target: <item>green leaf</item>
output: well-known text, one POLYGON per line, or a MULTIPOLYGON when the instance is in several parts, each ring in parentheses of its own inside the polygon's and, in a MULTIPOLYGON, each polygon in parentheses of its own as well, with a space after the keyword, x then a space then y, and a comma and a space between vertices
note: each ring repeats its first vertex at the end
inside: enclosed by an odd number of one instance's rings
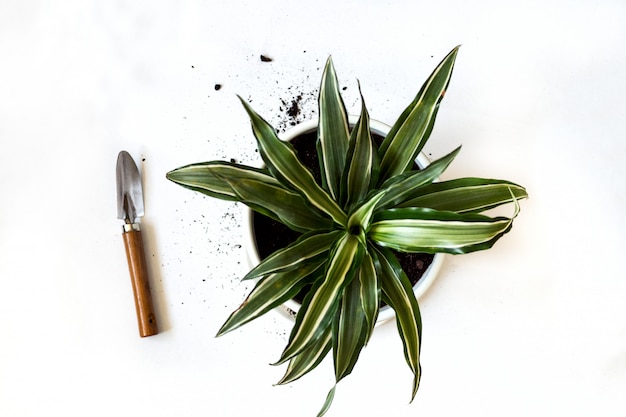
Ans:
POLYGON ((188 165, 172 170, 165 175, 167 179, 184 187, 192 190, 200 192, 206 195, 224 200, 233 201, 239 201, 238 197, 232 188, 228 180, 257 180, 272 185, 277 185, 281 184, 266 171, 250 167, 222 161, 211 161, 209 162, 197 163, 188 165))
POLYGON ((367 331, 366 344, 369 340, 373 332, 379 311, 380 299, 380 281, 376 272, 374 262, 368 250, 365 254, 358 273, 358 280, 360 281, 361 299, 362 307, 367 324, 367 331))
POLYGON ((250 117, 260 153, 271 174, 282 183, 289 186, 301 194, 314 206, 331 217, 336 224, 344 225, 347 219, 346 214, 325 190, 320 187, 315 180, 311 171, 300 162, 293 147, 289 144, 279 139, 274 128, 263 119, 240 97, 241 101, 250 117))
POLYGON ((324 329, 332 324, 333 318, 338 308, 340 298, 344 289, 354 276, 363 255, 364 249, 357 239, 346 232, 338 241, 329 255, 328 262, 324 277, 319 287, 311 290, 309 299, 305 299, 298 314, 289 342, 277 364, 283 363, 299 353, 323 333, 324 329))
POLYGON ((361 298, 361 282, 357 279, 353 279, 345 289, 341 302, 341 306, 333 327, 335 335, 333 339, 333 353, 336 382, 339 382, 343 378, 351 373, 358 359, 360 352, 367 342, 368 330, 368 325, 361 298))
POLYGON ((319 365, 326 356, 332 347, 332 332, 330 326, 325 329, 325 330, 320 337, 313 342, 297 355, 290 360, 285 374, 281 380, 276 384, 279 385, 290 383, 300 378, 311 371, 319 365))
POLYGON ((341 179, 344 168, 349 136, 348 118, 344 103, 340 94, 337 76, 330 56, 326 63, 322 77, 319 95, 318 152, 320 163, 323 184, 337 202, 339 200, 341 179))
MULTIPOLYGON (((282 222, 281 216, 277 215, 274 211, 266 208, 266 206, 272 206, 279 207, 283 206, 283 198, 279 195, 281 192, 294 194, 293 191, 285 189, 280 183, 266 171, 246 166, 220 161, 211 161, 183 166, 167 173, 166 178, 184 187, 206 195, 224 200, 241 202, 256 211, 272 218, 277 221, 282 222), (233 187, 234 183, 251 180, 284 189, 275 193, 268 194, 264 205, 257 205, 249 201, 243 201, 241 197, 233 187), (277 200, 271 198, 276 196, 277 200)), ((290 205, 299 205, 305 212, 307 218, 313 214, 307 212, 316 210, 308 204, 304 204, 305 200, 300 195, 299 199, 292 197, 290 205)), ((306 231, 311 229, 311 224, 301 226, 300 228, 291 223, 290 227, 299 231, 306 231)), ((328 222, 327 218, 323 221, 328 222)))
POLYGON ((246 275, 243 279, 250 279, 269 274, 299 267, 303 263, 305 263, 316 257, 330 251, 332 245, 336 242, 339 237, 340 231, 334 231, 326 233, 308 234, 303 235, 296 241, 284 248, 276 251, 266 258, 246 275))
POLYGON ((423 207, 443 211, 451 211, 459 213, 477 213, 497 207, 503 204, 514 202, 511 192, 517 200, 529 197, 526 191, 523 187, 508 181, 477 178, 463 178, 431 184, 419 189, 416 197, 402 203, 399 207, 423 207))
POLYGON ((264 214, 268 212, 272 213, 278 220, 294 230, 302 232, 313 230, 329 230, 332 226, 332 221, 318 210, 308 204, 301 194, 286 189, 280 185, 269 184, 264 182, 250 179, 245 179, 241 180, 228 180, 241 202, 264 214))
POLYGON ((379 150, 381 158, 381 166, 380 183, 409 169, 429 137, 433 127, 438 109, 449 83, 459 47, 455 47, 440 63, 426 81, 413 101, 403 112, 386 137, 379 150))
POLYGON ((317 417, 323 417, 325 414, 329 409, 333 401, 335 394, 336 389, 336 385, 334 385, 331 389, 327 395, 325 402, 322 408, 318 414, 317 417))
POLYGON ((325 259, 317 259, 300 265, 300 268, 270 275, 260 280, 239 308, 233 312, 219 330, 216 336, 220 336, 233 330, 243 325, 264 314, 268 311, 280 305, 294 297, 303 287, 318 278, 323 270, 322 267, 326 261, 325 259))
POLYGON ((414 374, 411 402, 416 394, 421 376, 420 354, 421 346, 422 323, 418 303, 413 292, 410 282, 394 255, 387 248, 372 248, 373 256, 380 275, 383 300, 395 311, 397 327, 402 340, 406 362, 414 374))
POLYGON ((353 207, 361 203, 368 193, 371 188, 376 185, 380 168, 380 161, 378 155, 377 149, 371 136, 369 117, 362 94, 361 95, 362 105, 361 114, 357 124, 353 127, 350 138, 350 144, 349 149, 346 155, 347 158, 344 170, 344 178, 342 184, 342 199, 348 211, 353 207))
POLYGON ((460 145, 456 150, 432 163, 424 169, 419 171, 412 171, 402 174, 397 175, 386 182, 381 188, 386 189, 387 193, 379 203, 377 208, 388 208, 397 206, 409 199, 413 198, 415 194, 420 193, 420 187, 430 183, 441 175, 458 154, 461 148, 460 145))
POLYGON ((421 208, 402 208, 383 211, 377 214, 367 236, 379 245, 406 252, 415 252, 434 253, 441 252, 455 254, 467 253, 490 248, 502 236, 510 230, 514 218, 497 217, 493 218, 476 214, 460 214, 421 208))

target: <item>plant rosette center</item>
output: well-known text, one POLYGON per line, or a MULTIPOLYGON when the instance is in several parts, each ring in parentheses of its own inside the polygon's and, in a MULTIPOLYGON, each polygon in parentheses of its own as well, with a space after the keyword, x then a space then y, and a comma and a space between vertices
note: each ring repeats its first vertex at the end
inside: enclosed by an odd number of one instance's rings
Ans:
POLYGON ((348 231, 350 234, 358 238, 362 238, 364 236, 365 232, 365 226, 360 224, 350 226, 348 231))

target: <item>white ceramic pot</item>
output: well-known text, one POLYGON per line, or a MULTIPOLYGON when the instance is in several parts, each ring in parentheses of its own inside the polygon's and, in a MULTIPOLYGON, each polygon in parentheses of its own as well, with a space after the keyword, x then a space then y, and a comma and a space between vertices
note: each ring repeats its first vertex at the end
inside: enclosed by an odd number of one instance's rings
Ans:
MULTIPOLYGON (((246 240, 245 245, 247 259, 250 269, 251 269, 260 263, 260 259, 256 245, 253 227, 253 210, 247 209, 243 218, 245 236, 246 240)), ((444 259, 444 254, 434 254, 433 261, 413 288, 414 293, 418 299, 422 296, 435 279, 439 272, 444 259)), ((280 136, 283 141, 289 141, 300 135, 317 130, 318 119, 314 119, 298 124, 280 136)), ((294 300, 290 300, 276 310, 292 320, 300 308, 300 304, 294 300)), ((370 120, 371 131, 385 137, 390 130, 390 126, 375 120, 370 120)), ((384 306, 380 310, 376 325, 379 325, 395 317, 394 311, 388 306, 384 306)), ((417 164, 421 168, 427 166, 430 162, 424 154, 420 153, 416 159, 417 164)), ((349 121, 351 125, 355 125, 359 117, 351 116, 349 121)))

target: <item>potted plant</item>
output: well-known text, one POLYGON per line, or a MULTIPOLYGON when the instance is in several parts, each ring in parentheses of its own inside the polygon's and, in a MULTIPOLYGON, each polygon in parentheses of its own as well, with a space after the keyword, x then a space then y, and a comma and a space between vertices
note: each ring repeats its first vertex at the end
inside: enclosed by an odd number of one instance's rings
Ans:
POLYGON ((286 347, 276 364, 289 363, 280 384, 290 383, 311 371, 332 351, 336 382, 330 391, 320 413, 324 414, 332 402, 337 382, 352 372, 362 349, 371 337, 382 302, 393 308, 404 349, 405 359, 414 376, 411 399, 415 397, 420 381, 421 318, 417 301, 408 278, 393 251, 405 252, 461 254, 490 248, 510 230, 519 210, 518 200, 527 197, 525 188, 509 181, 475 178, 464 178, 439 182, 435 181, 458 154, 460 147, 422 169, 413 169, 414 162, 430 135, 440 103, 448 86, 458 51, 457 46, 442 60, 379 145, 372 139, 369 116, 363 98, 360 117, 351 130, 331 58, 326 63, 320 88, 317 145, 321 176, 319 183, 299 159, 292 145, 279 139, 275 130, 242 99, 242 103, 249 116, 265 168, 257 168, 221 161, 190 164, 167 173, 167 178, 185 187, 218 198, 240 202, 298 232, 298 238, 286 247, 278 250, 259 263, 243 279, 259 279, 242 305, 232 313, 218 332, 218 336, 233 330, 286 302, 307 288, 286 347), (515 203, 515 213, 510 217, 492 217, 480 213, 506 203, 515 203))
MULTIPOLYGON (((274 252, 297 240, 299 233, 290 229, 282 223, 249 208, 242 219, 245 232, 245 246, 248 264, 251 269, 274 252)), ((411 283, 417 300, 425 292, 436 277, 443 263, 444 253, 411 253, 396 252, 394 253, 411 283)), ((318 119, 314 118, 298 124, 280 136, 281 140, 291 143, 302 163, 311 170, 317 182, 321 183, 321 173, 319 167, 319 158, 316 150, 318 119)), ((308 288, 301 290, 299 296, 289 300, 276 309, 289 319, 294 319, 301 305, 302 300, 308 288)), ((370 129, 375 143, 379 145, 389 132, 391 127, 377 120, 370 120, 370 129)), ((393 309, 383 303, 378 314, 376 324, 380 325, 394 317, 393 309)), ((422 151, 417 157, 413 165, 413 169, 423 169, 431 162, 422 151)), ((349 116, 349 126, 351 130, 358 122, 358 116, 349 116)))

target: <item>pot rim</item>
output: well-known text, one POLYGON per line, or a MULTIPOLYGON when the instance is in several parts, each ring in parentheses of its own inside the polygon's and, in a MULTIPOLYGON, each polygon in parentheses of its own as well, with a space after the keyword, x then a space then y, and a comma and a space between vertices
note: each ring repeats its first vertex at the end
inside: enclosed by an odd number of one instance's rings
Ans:
MULTIPOLYGON (((260 258, 257 251, 255 242, 253 226, 253 210, 246 207, 246 213, 243 217, 244 230, 246 231, 246 242, 245 247, 247 263, 251 269, 260 263, 260 258)), ((413 292, 418 300, 427 290, 431 285, 439 273, 445 257, 444 253, 435 253, 432 262, 426 270, 421 278, 413 287, 413 292)), ((318 126, 318 117, 299 123, 282 134, 278 135, 282 141, 289 141, 298 136, 316 130, 318 126)), ((286 302, 276 310, 289 319, 293 319, 300 307, 301 304, 292 299, 286 302)), ((370 129, 375 133, 386 136, 391 128, 388 124, 370 118, 370 129)), ((376 324, 376 326, 380 325, 390 320, 396 316, 393 309, 388 306, 385 306, 380 309, 376 324)), ((429 165, 430 161, 424 153, 421 151, 416 160, 421 169, 429 165)), ((349 115, 349 125, 355 125, 358 120, 358 116, 349 115)), ((263 167, 262 162, 257 167, 263 167)))

